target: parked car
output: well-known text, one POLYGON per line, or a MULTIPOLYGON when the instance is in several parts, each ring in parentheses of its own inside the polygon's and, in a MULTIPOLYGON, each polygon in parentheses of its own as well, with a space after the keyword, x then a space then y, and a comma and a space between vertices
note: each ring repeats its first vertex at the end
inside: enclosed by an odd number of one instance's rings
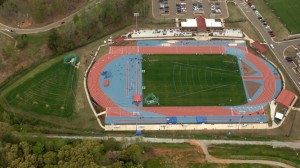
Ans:
POLYGON ((270 44, 271 49, 274 49, 274 45, 272 44, 270 44))
POLYGON ((269 33, 271 37, 275 37, 275 33, 272 31, 267 32, 269 33))
POLYGON ((293 58, 291 57, 286 57, 285 60, 286 58, 287 62, 292 62, 293 60, 293 58))

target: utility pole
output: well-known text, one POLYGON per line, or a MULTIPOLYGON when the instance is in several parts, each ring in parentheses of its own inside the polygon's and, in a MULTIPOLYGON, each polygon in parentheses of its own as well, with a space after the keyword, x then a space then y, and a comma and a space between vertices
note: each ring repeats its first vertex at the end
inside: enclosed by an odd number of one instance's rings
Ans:
POLYGON ((139 13, 134 13, 134 17, 136 17, 136 30, 137 28, 137 18, 139 15, 139 13))

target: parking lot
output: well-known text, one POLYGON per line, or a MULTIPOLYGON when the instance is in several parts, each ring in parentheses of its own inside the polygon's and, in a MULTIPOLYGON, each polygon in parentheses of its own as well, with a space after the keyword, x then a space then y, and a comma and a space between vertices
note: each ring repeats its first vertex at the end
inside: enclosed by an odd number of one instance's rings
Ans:
POLYGON ((214 1, 204 0, 152 0, 152 12, 154 17, 157 18, 171 18, 169 19, 177 18, 181 19, 192 18, 202 15, 206 18, 215 18, 217 19, 222 18, 226 18, 229 16, 225 0, 214 1))

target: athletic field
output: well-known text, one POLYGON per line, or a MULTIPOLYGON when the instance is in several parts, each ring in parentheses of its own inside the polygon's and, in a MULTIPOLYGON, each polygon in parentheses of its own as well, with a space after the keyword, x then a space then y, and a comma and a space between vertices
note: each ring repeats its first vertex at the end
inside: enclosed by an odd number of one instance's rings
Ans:
POLYGON ((7 103, 9 105, 25 112, 31 112, 41 114, 53 115, 58 116, 62 116, 66 117, 71 115, 73 111, 73 105, 75 93, 71 88, 75 88, 76 74, 76 69, 69 64, 64 64, 62 60, 56 63, 55 63, 48 68, 32 76, 27 74, 27 79, 22 83, 14 88, 8 93, 4 96, 7 103))
POLYGON ((265 0, 265 1, 271 8, 280 19, 287 27, 289 31, 293 34, 297 34, 300 33, 300 19, 299 21, 300 12, 299 7, 300 9, 300 1, 298 0, 265 0))
POLYGON ((188 55, 174 54, 168 55, 164 55, 143 55, 143 70, 146 70, 142 75, 144 91, 143 92, 144 97, 151 93, 160 98, 160 106, 222 106, 241 105, 247 103, 243 84, 236 56, 216 54, 218 55, 188 55))

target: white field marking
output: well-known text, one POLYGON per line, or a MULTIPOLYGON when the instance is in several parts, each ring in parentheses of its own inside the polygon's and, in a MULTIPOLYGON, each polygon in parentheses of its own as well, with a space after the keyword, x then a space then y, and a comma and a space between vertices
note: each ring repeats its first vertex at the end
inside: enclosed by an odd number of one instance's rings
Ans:
POLYGON ((173 70, 173 83, 175 88, 176 94, 178 92, 176 87, 175 76, 174 72, 175 68, 176 65, 174 63, 173 70))
POLYGON ((214 68, 208 67, 199 66, 187 64, 175 62, 173 62, 171 63, 182 65, 189 66, 189 68, 194 67, 198 68, 199 69, 210 69, 218 71, 232 72, 236 72, 235 71, 231 71, 223 69, 214 68))
POLYGON ((192 78, 193 88, 196 86, 194 80, 193 70, 194 71, 192 68, 192 78))
POLYGON ((228 86, 235 85, 235 82, 231 83, 228 84, 215 87, 206 89, 199 91, 189 93, 177 96, 175 97, 181 97, 194 94, 206 91, 215 89, 224 87, 228 86))
POLYGON ((205 69, 205 81, 207 87, 208 85, 207 80, 207 76, 206 71, 205 69))

